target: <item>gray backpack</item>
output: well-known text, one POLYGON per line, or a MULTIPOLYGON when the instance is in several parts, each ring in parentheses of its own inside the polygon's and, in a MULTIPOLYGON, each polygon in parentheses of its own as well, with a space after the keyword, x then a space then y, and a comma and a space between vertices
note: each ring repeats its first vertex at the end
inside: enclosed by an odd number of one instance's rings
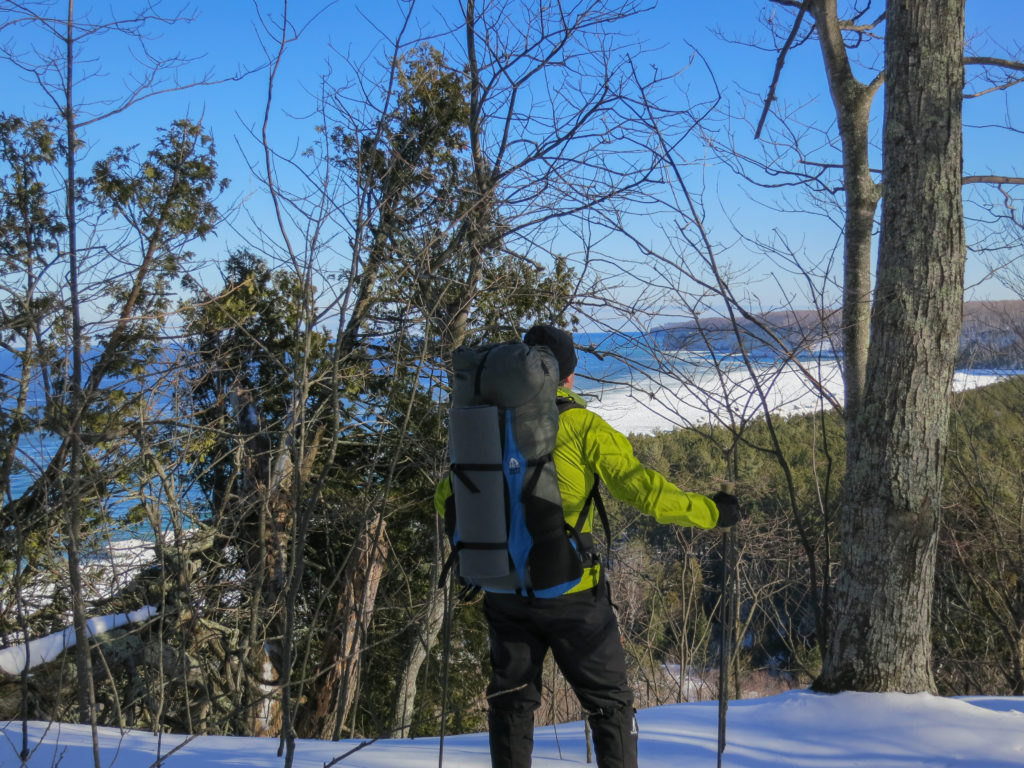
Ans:
POLYGON ((565 522, 553 457, 558 424, 558 363, 547 347, 513 343, 458 348, 453 355, 454 372, 452 406, 449 416, 449 447, 454 508, 446 512, 446 525, 452 533, 453 558, 457 558, 459 576, 468 585, 491 591, 546 597, 559 596, 579 583, 583 573, 579 532, 565 522), (454 514, 454 529, 448 516, 454 514))

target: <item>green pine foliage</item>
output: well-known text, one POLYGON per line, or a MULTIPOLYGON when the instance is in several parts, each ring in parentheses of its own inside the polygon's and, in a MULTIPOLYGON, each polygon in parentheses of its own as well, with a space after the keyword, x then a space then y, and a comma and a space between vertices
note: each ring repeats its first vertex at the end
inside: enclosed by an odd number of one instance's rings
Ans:
MULTIPOLYGON (((1024 688, 1024 474, 1020 460, 1024 446, 1024 385, 1016 378, 956 395, 944 503, 946 515, 940 542, 933 633, 935 678, 942 694, 1020 694, 1024 688)), ((817 614, 827 608, 829 580, 814 581, 808 555, 813 553, 819 573, 836 574, 840 548, 835 532, 843 471, 843 425, 837 413, 825 413, 773 420, 774 442, 764 420, 747 425, 730 458, 740 469, 735 473, 745 521, 740 528, 742 623, 747 639, 747 662, 754 668, 772 668, 805 683, 815 676, 822 656, 817 614)), ((713 533, 674 531, 613 504, 621 563, 643 563, 634 570, 620 567, 612 578, 629 582, 636 605, 626 610, 626 636, 639 666, 654 644, 657 658, 677 663, 688 658, 706 662, 716 659, 715 632, 704 629, 705 623, 715 621, 720 562, 715 558, 719 540, 713 533), (679 574, 700 573, 695 592, 679 574), (644 558, 637 557, 635 538, 642 537, 644 558), (674 617, 688 616, 685 625, 674 617)), ((700 429, 632 437, 638 457, 686 489, 713 493, 713 479, 726 477, 726 462, 720 446, 732 444, 728 429, 700 429)))
MULTIPOLYGON (((726 427, 706 427, 631 438, 640 459, 684 489, 712 495, 722 480, 735 480, 745 520, 738 532, 741 604, 737 636, 748 638, 741 650, 746 667, 769 668, 794 681, 805 681, 815 672, 813 659, 828 586, 821 578, 824 562, 835 563, 834 530, 841 472, 842 424, 836 413, 754 421, 736 432, 726 427)), ((720 536, 716 531, 676 530, 613 504, 618 511, 626 540, 642 536, 649 561, 643 581, 651 586, 643 591, 643 601, 662 606, 659 611, 644 611, 636 618, 634 636, 652 638, 659 644, 657 658, 705 670, 718 653, 718 604, 721 586, 720 536), (667 595, 674 595, 674 607, 666 614, 667 595), (664 628, 660 632, 648 626, 660 621, 664 628), (668 594, 664 584, 674 585, 668 594)), ((634 641, 633 656, 640 658, 639 643, 634 641)))
POLYGON ((957 396, 952 425, 944 504, 946 512, 939 547, 936 595, 933 620, 934 668, 939 691, 946 694, 1024 694, 1024 470, 1020 459, 1024 445, 1024 384, 1018 377, 957 396))
MULTIPOLYGON (((15 477, 32 471, 26 452, 35 441, 33 436, 42 426, 48 409, 32 397, 45 373, 56 367, 56 345, 38 331, 51 323, 61 303, 58 288, 46 276, 48 263, 53 259, 65 228, 59 213, 48 192, 47 182, 63 155, 63 149, 54 132, 54 126, 43 120, 29 122, 19 117, 0 115, 0 277, 3 287, 0 347, 15 360, 12 368, 3 372, 0 389, 5 407, 0 410, 0 489, 3 499, 1 584, 17 589, 17 563, 24 562, 26 571, 46 571, 53 560, 47 543, 60 523, 56 515, 43 513, 37 506, 8 504, 18 494, 12 486, 15 477)), ((0 623, 0 633, 7 635, 17 630, 12 612, 4 611, 0 623)), ((4 603, 11 604, 11 597, 5 592, 4 603)))

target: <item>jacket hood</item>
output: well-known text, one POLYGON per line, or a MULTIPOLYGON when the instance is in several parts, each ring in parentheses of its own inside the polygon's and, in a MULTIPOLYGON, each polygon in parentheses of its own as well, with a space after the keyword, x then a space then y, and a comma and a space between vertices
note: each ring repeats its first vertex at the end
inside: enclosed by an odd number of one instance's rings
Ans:
POLYGON ((585 407, 587 406, 585 399, 580 395, 570 390, 563 387, 558 387, 557 392, 557 397, 564 397, 570 399, 580 406, 585 407))

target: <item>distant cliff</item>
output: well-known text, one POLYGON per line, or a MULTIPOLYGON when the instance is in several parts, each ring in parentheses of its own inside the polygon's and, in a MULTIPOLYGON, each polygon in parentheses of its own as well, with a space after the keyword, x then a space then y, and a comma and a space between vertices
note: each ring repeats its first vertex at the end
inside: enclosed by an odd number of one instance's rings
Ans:
POLYGON ((1001 368, 1024 369, 1024 300, 994 302, 968 302, 964 304, 965 315, 961 334, 958 368, 1001 368))
MULTIPOLYGON (((741 333, 748 354, 773 357, 794 353, 802 357, 821 355, 838 356, 842 355, 841 316, 839 312, 819 312, 811 310, 787 310, 767 313, 739 321, 741 333)), ((1001 368, 1024 369, 1024 300, 1005 301, 966 302, 957 368, 1001 368)), ((662 327, 652 334, 664 349, 704 352, 711 350, 718 354, 734 354, 739 352, 737 338, 728 319, 718 317, 662 327)))

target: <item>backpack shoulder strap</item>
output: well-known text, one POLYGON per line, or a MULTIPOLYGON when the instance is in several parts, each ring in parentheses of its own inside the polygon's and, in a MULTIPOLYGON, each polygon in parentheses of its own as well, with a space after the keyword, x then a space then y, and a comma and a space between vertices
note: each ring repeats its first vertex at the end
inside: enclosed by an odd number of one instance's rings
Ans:
MULTIPOLYGON (((605 506, 600 491, 601 477, 595 472, 591 491, 584 503, 580 514, 572 528, 572 532, 578 537, 592 504, 597 511, 604 532, 606 544, 606 551, 610 552, 611 544, 610 526, 605 506)), ((559 396, 557 402, 559 415, 568 410, 576 408, 586 408, 582 405, 569 397, 559 396)))

